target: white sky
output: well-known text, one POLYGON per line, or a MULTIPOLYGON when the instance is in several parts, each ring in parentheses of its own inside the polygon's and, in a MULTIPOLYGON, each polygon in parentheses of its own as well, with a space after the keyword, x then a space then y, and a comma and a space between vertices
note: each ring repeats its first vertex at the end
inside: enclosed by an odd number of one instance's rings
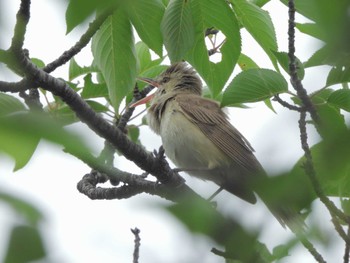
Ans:
MULTIPOLYGON (((144 194, 127 200, 99 201, 92 201, 76 190, 76 184, 90 169, 73 157, 63 153, 59 147, 43 141, 29 164, 23 169, 15 173, 11 172, 15 163, 9 158, 0 154, 0 191, 16 194, 25 199, 32 202, 42 210, 46 218, 42 228, 47 241, 51 262, 79 263, 84 262, 131 262, 134 243, 130 228, 138 227, 141 231, 140 263, 183 263, 187 262, 220 263, 222 259, 210 253, 211 245, 201 237, 194 237, 186 232, 186 229, 156 205, 168 203, 159 198, 148 196, 144 194)), ((268 172, 277 173, 290 168, 301 155, 296 114, 287 111, 275 104, 278 115, 274 113, 261 103, 251 105, 251 109, 230 109, 232 123, 243 133, 255 148, 257 157, 268 172)), ((25 47, 29 49, 31 56, 41 58, 47 63, 55 59, 79 39, 81 31, 77 30, 66 36, 64 23, 64 9, 59 6, 58 1, 32 0, 31 17, 26 37, 25 47)), ((252 206, 227 193, 223 193, 217 198, 219 210, 246 222, 246 226, 257 227, 262 223, 266 224, 260 240, 268 243, 270 249, 283 242, 290 233, 283 229, 262 204, 252 206)), ((287 51, 287 9, 276 0, 264 7, 270 11, 277 33, 280 51, 287 51)), ((6 14, 5 35, 1 29, 0 48, 7 48, 14 23, 19 1, 2 0, 2 14, 6 14)), ((4 252, 9 226, 17 222, 16 214, 0 203, 0 230, 0 258, 4 252)), ((268 59, 249 36, 243 33, 243 52, 256 59, 260 67, 271 67, 268 59)), ((310 90, 320 88, 325 80, 324 69, 316 68, 307 71, 304 85, 310 90)), ((297 56, 304 62, 316 47, 314 41, 297 33, 297 56)), ((103 141, 83 125, 75 125, 71 128, 80 134, 97 150, 101 149, 103 141)), ((185 175, 188 184, 204 196, 209 196, 216 188, 213 184, 200 182, 185 175)), ((145 128, 141 128, 142 140, 149 150, 160 147, 160 139, 145 128)), ((301 247, 283 262, 314 262, 313 258, 301 247)), ((334 262, 339 262, 343 254, 343 246, 334 241, 334 249, 325 253, 334 262)), ((329 215, 317 205, 315 219, 328 231, 329 215)), ((78 63, 88 65, 91 61, 88 49, 77 56, 78 63)), ((121 157, 116 165, 124 170, 136 169, 121 157)), ((53 76, 66 77, 68 71, 66 66, 54 72, 53 76)), ((0 80, 11 80, 7 74, 0 70, 0 80)))

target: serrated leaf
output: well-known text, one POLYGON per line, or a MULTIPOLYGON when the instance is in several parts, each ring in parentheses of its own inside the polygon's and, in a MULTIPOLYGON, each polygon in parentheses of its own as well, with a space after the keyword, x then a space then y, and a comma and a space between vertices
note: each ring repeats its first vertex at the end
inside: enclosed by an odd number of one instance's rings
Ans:
POLYGON ((69 81, 71 81, 76 78, 80 76, 85 75, 89 73, 97 72, 98 70, 98 68, 97 67, 93 65, 88 67, 81 67, 76 61, 73 56, 70 61, 69 64, 69 81))
POLYGON ((288 83, 281 74, 271 70, 267 69, 251 69, 242 72, 235 77, 224 92, 222 101, 221 106, 233 105, 239 103, 255 102, 264 100, 273 96, 280 93, 286 92, 288 89, 288 83))
POLYGON ((252 36, 259 44, 264 50, 277 70, 277 62, 275 57, 272 52, 278 50, 276 35, 273 23, 270 16, 268 12, 255 5, 252 3, 245 0, 230 0, 233 4, 233 8, 237 15, 239 20, 242 24, 252 36))
POLYGON ((336 84, 341 84, 350 82, 350 67, 333 67, 329 73, 327 78, 326 85, 326 86, 330 86, 336 84))
POLYGON ((325 32, 315 23, 296 23, 296 27, 299 31, 303 33, 311 36, 321 40, 325 40, 326 39, 325 32))
POLYGON ((82 0, 70 0, 66 11, 66 28, 67 26, 66 32, 67 34, 72 30, 78 25, 85 21, 86 19, 96 11, 103 8, 116 8, 117 4, 119 4, 120 0, 88 0, 90 1, 82 0))
POLYGON ((242 53, 241 53, 238 59, 238 61, 237 63, 241 69, 242 71, 254 68, 259 68, 259 67, 251 58, 246 55, 242 53))
POLYGON ((185 58, 197 71, 205 81, 211 92, 211 97, 216 98, 221 92, 232 72, 240 54, 241 50, 241 40, 238 23, 234 14, 228 5, 225 0, 191 0, 191 7, 196 30, 196 39, 193 47, 187 54, 185 58), (204 34, 207 29, 213 27, 215 28, 225 35, 225 43, 221 46, 220 51, 222 58, 220 62, 214 63, 210 61, 207 48, 205 42, 205 38, 204 34))
POLYGON ((346 111, 350 112, 350 90, 348 89, 339 89, 341 90, 334 91, 328 98, 328 103, 333 105, 346 111))
POLYGON ((160 56, 162 56, 163 37, 160 29, 160 25, 164 14, 165 9, 163 3, 159 0, 128 0, 124 5, 126 11, 130 20, 135 28, 142 41, 146 43, 154 52, 160 56))
MULTIPOLYGON (((285 71, 285 72, 289 74, 289 60, 288 53, 284 52, 277 52, 273 51, 273 53, 277 59, 279 63, 285 71)), ((298 78, 301 80, 304 78, 305 73, 303 65, 299 59, 297 57, 296 60, 296 65, 298 78)))
POLYGON ((91 74, 89 74, 84 77, 84 86, 81 94, 82 98, 86 99, 91 98, 108 97, 108 91, 107 87, 105 83, 93 83, 91 79, 91 74))
POLYGON ((131 25, 123 10, 118 10, 113 15, 108 18, 95 35, 92 42, 92 51, 94 56, 95 62, 101 70, 107 85, 109 94, 109 98, 114 108, 117 114, 121 102, 125 97, 133 88, 135 83, 137 68, 136 52, 134 46, 134 40, 131 25))
POLYGON ((193 46, 195 39, 195 33, 190 2, 192 1, 178 0, 171 0, 168 5, 165 11, 164 16, 161 22, 161 31, 163 35, 164 43, 165 47, 168 52, 168 55, 171 61, 174 62, 180 61, 185 55, 189 49, 193 46))
POLYGON ((26 108, 22 102, 13 96, 4 93, 0 93, 0 117, 12 113, 20 111, 24 111, 26 108))

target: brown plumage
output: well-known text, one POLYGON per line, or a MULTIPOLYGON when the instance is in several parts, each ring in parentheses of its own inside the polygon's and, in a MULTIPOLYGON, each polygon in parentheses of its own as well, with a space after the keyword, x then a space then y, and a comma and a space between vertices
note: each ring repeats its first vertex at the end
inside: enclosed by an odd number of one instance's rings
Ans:
MULTIPOLYGON (((151 101, 147 116, 150 128, 161 136, 165 152, 178 168, 185 170, 189 174, 205 180, 211 180, 229 192, 251 203, 256 203, 256 197, 250 183, 254 179, 260 176, 266 176, 265 172, 253 153, 253 148, 240 132, 230 124, 226 115, 215 101, 201 97, 202 83, 193 69, 181 62, 171 66, 155 80, 143 79, 158 88, 151 101)), ((288 221, 289 209, 283 208, 269 208, 283 226, 288 221)))

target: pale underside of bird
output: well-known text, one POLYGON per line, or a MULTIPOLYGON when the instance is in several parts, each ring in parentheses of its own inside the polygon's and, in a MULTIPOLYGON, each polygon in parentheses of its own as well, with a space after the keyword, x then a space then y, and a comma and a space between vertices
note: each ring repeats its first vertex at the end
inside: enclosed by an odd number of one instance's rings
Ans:
MULTIPOLYGON (((154 80, 145 78, 140 79, 156 87, 158 91, 131 106, 136 106, 150 101, 147 116, 149 126, 156 133, 161 136, 162 142, 166 155, 177 167, 191 175, 206 180, 210 180, 231 193, 251 203, 256 203, 257 199, 251 186, 251 181, 266 176, 265 172, 253 153, 253 148, 240 132, 230 123, 227 116, 216 101, 201 97, 202 83, 195 71, 184 62, 180 62, 172 65, 164 72, 154 80)), ((286 218, 285 214, 290 214, 283 209, 277 212, 270 208, 278 220, 284 225, 286 218)))

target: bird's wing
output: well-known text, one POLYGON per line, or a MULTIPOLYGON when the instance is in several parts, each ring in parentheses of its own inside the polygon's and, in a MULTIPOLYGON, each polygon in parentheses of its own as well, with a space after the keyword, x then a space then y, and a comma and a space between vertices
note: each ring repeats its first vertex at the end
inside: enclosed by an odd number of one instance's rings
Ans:
POLYGON ((215 101, 203 98, 197 95, 186 94, 182 94, 175 97, 176 100, 181 108, 193 123, 197 125, 200 129, 214 144, 231 158, 235 163, 249 171, 256 172, 262 170, 261 166, 253 154, 253 149, 249 143, 239 131, 229 123, 226 115, 215 101))

